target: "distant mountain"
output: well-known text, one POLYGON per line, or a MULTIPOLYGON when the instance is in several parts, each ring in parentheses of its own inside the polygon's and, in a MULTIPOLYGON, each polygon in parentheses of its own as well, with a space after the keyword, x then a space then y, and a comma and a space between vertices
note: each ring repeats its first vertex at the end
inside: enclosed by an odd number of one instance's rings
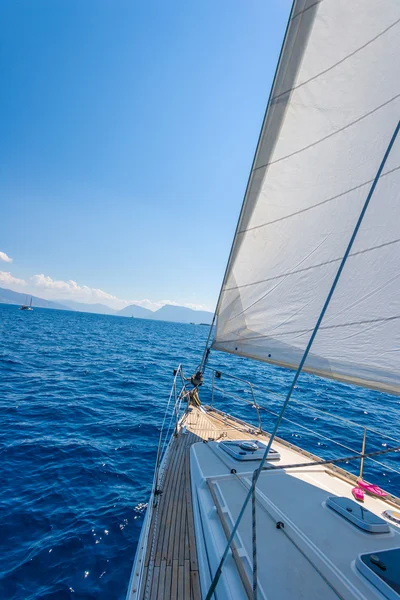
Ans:
POLYGON ((211 324, 213 317, 213 312, 194 310, 186 307, 170 305, 167 304, 162 307, 152 314, 152 319, 159 320, 177 322, 185 323, 206 324, 211 324))
POLYGON ((42 308, 50 308, 62 310, 68 310, 68 307, 60 303, 47 300, 34 296, 30 294, 27 295, 23 293, 15 292, 11 290, 3 288, 0 288, 0 303, 12 304, 21 305, 26 303, 26 300, 29 304, 31 296, 33 308, 37 307, 42 308))
POLYGON ((120 316, 131 317, 158 320, 186 323, 205 324, 211 324, 213 316, 212 312, 195 310, 185 307, 166 304, 156 311, 152 311, 137 305, 133 304, 121 310, 116 314, 120 316))
POLYGON ((165 321, 187 323, 202 324, 211 324, 213 316, 212 312, 195 310, 185 307, 166 304, 156 311, 152 311, 148 309, 133 304, 117 312, 117 314, 120 316, 150 319, 155 320, 161 320, 165 321))
POLYGON ((155 313, 152 311, 143 307, 133 304, 132 304, 117 312, 119 316, 131 317, 149 319, 153 318, 155 313))
MULTIPOLYGON (((212 312, 195 310, 185 307, 166 304, 156 311, 152 311, 143 307, 133 304, 119 311, 113 309, 100 303, 92 304, 81 303, 70 300, 62 300, 59 302, 50 301, 32 295, 33 303, 33 307, 46 308, 51 308, 61 310, 69 310, 100 314, 149 319, 175 322, 201 324, 211 324, 213 316, 212 312)), ((4 288, 0 288, 0 303, 4 303, 21 305, 30 300, 31 295, 12 291, 4 288)))
POLYGON ((59 301, 66 307, 71 310, 83 312, 95 313, 99 314, 114 315, 119 314, 115 310, 103 304, 99 303, 91 304, 78 302, 70 300, 63 300, 59 301))

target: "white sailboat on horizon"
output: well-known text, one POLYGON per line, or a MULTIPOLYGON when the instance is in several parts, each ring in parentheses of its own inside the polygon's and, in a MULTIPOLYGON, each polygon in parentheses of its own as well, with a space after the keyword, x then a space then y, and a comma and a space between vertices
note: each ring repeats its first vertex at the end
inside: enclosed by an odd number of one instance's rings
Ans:
POLYGON ((26 296, 25 303, 26 304, 22 304, 19 308, 19 310, 30 311, 34 310, 33 309, 32 304, 32 297, 30 298, 30 302, 28 306, 27 298, 26 296))
POLYGON ((180 365, 176 370, 160 436, 152 490, 128 589, 127 600, 157 599, 280 600, 400 600, 400 492, 392 495, 364 477, 367 463, 400 451, 400 442, 384 432, 354 422, 347 416, 328 415, 352 427, 360 427, 360 452, 316 432, 336 448, 335 457, 323 459, 277 436, 301 372, 399 396, 400 388, 399 190, 400 186, 400 62, 399 57, 400 3, 372 0, 294 0, 290 17, 209 337, 197 373, 187 380, 180 365), (257 403, 258 387, 235 373, 223 373, 209 367, 209 354, 216 350, 294 370, 290 386, 282 392, 282 401, 271 432, 263 429, 261 413, 270 409, 257 403), (246 402, 257 410, 256 427, 216 407, 216 394, 224 381, 236 381, 248 391, 246 402), (367 451, 368 436, 380 434, 386 441, 379 450, 367 451), (212 390, 209 405, 201 405, 201 385, 212 390), (174 434, 168 436, 168 419, 174 434), (180 405, 188 403, 180 417, 180 405))

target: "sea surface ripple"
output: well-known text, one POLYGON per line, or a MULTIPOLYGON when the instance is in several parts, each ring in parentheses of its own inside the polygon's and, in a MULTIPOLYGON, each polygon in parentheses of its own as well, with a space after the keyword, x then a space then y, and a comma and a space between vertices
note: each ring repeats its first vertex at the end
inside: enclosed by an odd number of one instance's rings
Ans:
MULTIPOLYGON (((208 332, 207 327, 44 309, 21 313, 16 306, 0 305, 0 454, 0 599, 5 600, 121 600, 125 596, 151 484, 159 432, 172 381, 173 370, 180 362, 189 376, 199 363, 208 332)), ((317 408, 377 429, 399 439, 398 418, 399 399, 375 392, 327 381, 304 374, 299 381, 295 395, 279 434, 284 438, 323 457, 348 456, 350 449, 360 450, 362 430, 316 412, 317 408), (346 447, 337 447, 327 437, 346 447)), ((233 373, 262 387, 265 391, 255 390, 258 403, 275 413, 293 374, 285 370, 216 352, 211 354, 210 366, 233 373)), ((215 406, 256 423, 250 387, 242 381, 227 379, 223 374, 214 397, 215 406)), ((399 469, 399 454, 378 458, 385 465, 368 464, 365 474, 389 491, 399 495, 400 477, 388 467, 399 469)), ((392 441, 368 432, 367 451, 389 447, 392 441)), ((203 401, 211 402, 210 376, 200 393, 203 401)), ((263 428, 270 429, 274 416, 263 410, 261 414, 263 428)), ((350 464, 345 466, 356 473, 358 465, 350 464)))

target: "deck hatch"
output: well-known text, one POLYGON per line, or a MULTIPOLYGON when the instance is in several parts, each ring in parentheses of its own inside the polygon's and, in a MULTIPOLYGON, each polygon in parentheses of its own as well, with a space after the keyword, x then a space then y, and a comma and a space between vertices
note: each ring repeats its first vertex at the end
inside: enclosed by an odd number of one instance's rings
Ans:
MULTIPOLYGON (((224 441, 219 444, 220 448, 226 452, 235 459, 241 461, 261 461, 267 446, 259 440, 249 439, 247 440, 224 441)), ((280 453, 271 448, 268 454, 268 460, 280 460, 280 453)))
POLYGON ((327 506, 334 510, 346 519, 361 529, 369 533, 387 533, 390 531, 388 523, 384 520, 359 504, 352 500, 346 497, 342 497, 330 496, 327 500, 327 506))
POLYGON ((376 586, 383 595, 390 600, 398 600, 400 597, 400 547, 392 549, 363 554, 357 558, 356 565, 358 569, 372 584, 376 586))

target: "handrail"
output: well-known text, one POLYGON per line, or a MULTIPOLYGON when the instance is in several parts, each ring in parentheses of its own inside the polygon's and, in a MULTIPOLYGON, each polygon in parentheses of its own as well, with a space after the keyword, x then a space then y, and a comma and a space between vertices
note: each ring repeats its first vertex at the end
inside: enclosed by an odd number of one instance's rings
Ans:
MULTIPOLYGON (((258 421, 258 428, 260 433, 262 430, 260 412, 260 408, 263 409, 258 404, 255 398, 255 395, 253 389, 251 388, 252 395, 253 399, 252 401, 247 401, 247 400, 235 397, 233 394, 229 394, 232 395, 230 396, 240 401, 241 400, 246 403, 250 405, 256 409, 258 421)), ((214 389, 220 391, 221 393, 225 393, 225 391, 214 384, 214 389)), ((212 400, 213 402, 213 398, 212 396, 212 400)))
MULTIPOLYGON (((357 453, 358 451, 337 441, 323 435, 299 423, 295 422, 288 418, 284 416, 283 420, 297 427, 299 427, 315 436, 319 437, 328 441, 332 441, 336 444, 346 449, 357 453)), ((214 389, 232 398, 243 402, 247 404, 253 404, 245 399, 239 397, 216 386, 214 386, 214 389)), ((277 413, 261 405, 260 404, 259 409, 264 411, 274 416, 279 415, 277 413)))
MULTIPOLYGON (((356 427, 361 428, 381 436, 389 440, 399 443, 400 440, 376 429, 346 418, 342 416, 320 409, 308 403, 292 398, 290 403, 298 404, 316 412, 323 414, 337 420, 345 422, 356 427)), ((244 379, 236 377, 237 376, 224 372, 220 369, 215 369, 210 367, 206 367, 211 371, 218 373, 230 379, 238 380, 246 384, 256 390, 259 390, 264 392, 281 398, 285 398, 285 394, 279 393, 244 379)), ((225 390, 224 393, 228 393, 225 390)), ((245 399, 239 399, 243 401, 245 399)))
MULTIPOLYGON (((279 396, 285 396, 252 383, 249 381, 218 369, 207 367, 212 373, 212 391, 211 406, 214 402, 216 390, 223 395, 248 405, 251 405, 257 408, 259 423, 259 429, 262 430, 260 416, 260 411, 264 411, 276 417, 278 413, 262 405, 258 404, 255 398, 254 390, 259 390, 279 396), (222 375, 227 378, 235 381, 239 381, 247 385, 250 389, 254 401, 249 400, 220 387, 215 384, 215 378, 221 379, 222 375)), ((361 452, 336 440, 322 434, 298 422, 294 421, 284 416, 282 420, 319 438, 330 442, 340 447, 360 455, 365 454, 365 441, 367 431, 386 439, 399 443, 399 440, 383 432, 337 415, 319 409, 301 401, 295 400, 291 401, 305 407, 309 410, 318 412, 333 419, 344 422, 349 425, 363 429, 363 442, 361 452)), ((373 458, 369 458, 370 461, 381 466, 385 469, 400 475, 400 471, 373 458)), ((362 477, 363 469, 363 463, 360 466, 360 477, 362 477)))
MULTIPOLYGON (((170 420, 166 432, 160 454, 160 462, 164 454, 165 448, 169 440, 172 423, 175 415, 175 423, 178 423, 177 422, 181 405, 183 399, 188 393, 186 389, 186 381, 184 377, 183 370, 181 365, 179 365, 174 375, 174 378, 170 394, 170 398, 167 404, 166 411, 163 423, 160 434, 161 435, 169 405, 173 393, 174 395, 174 404, 173 408, 171 412, 170 420), (180 375, 182 383, 182 386, 178 394, 176 392, 176 383, 178 375, 180 375), (177 407, 178 402, 179 406, 177 407)), ((175 431, 177 429, 177 425, 175 424, 175 431)))
MULTIPOLYGON (((174 377, 172 387, 169 396, 160 430, 155 469, 153 478, 152 491, 150 496, 148 512, 146 516, 146 536, 150 529, 150 524, 154 516, 154 522, 148 570, 146 576, 145 584, 144 599, 148 600, 150 591, 150 583, 154 564, 155 534, 157 527, 159 504, 157 500, 160 494, 165 470, 165 462, 171 443, 170 433, 172 422, 175 416, 175 429, 174 433, 178 434, 179 416, 182 400, 187 396, 186 383, 181 364, 174 371, 174 377), (168 427, 163 441, 164 426, 166 422, 168 412, 171 402, 173 396, 174 402, 168 427), (177 380, 180 375, 182 386, 178 394, 177 392, 177 380)), ((143 571, 141 570, 137 573, 134 565, 133 573, 130 584, 130 589, 136 576, 139 582, 143 576, 143 571)), ((141 588, 138 584, 137 589, 141 588)))

